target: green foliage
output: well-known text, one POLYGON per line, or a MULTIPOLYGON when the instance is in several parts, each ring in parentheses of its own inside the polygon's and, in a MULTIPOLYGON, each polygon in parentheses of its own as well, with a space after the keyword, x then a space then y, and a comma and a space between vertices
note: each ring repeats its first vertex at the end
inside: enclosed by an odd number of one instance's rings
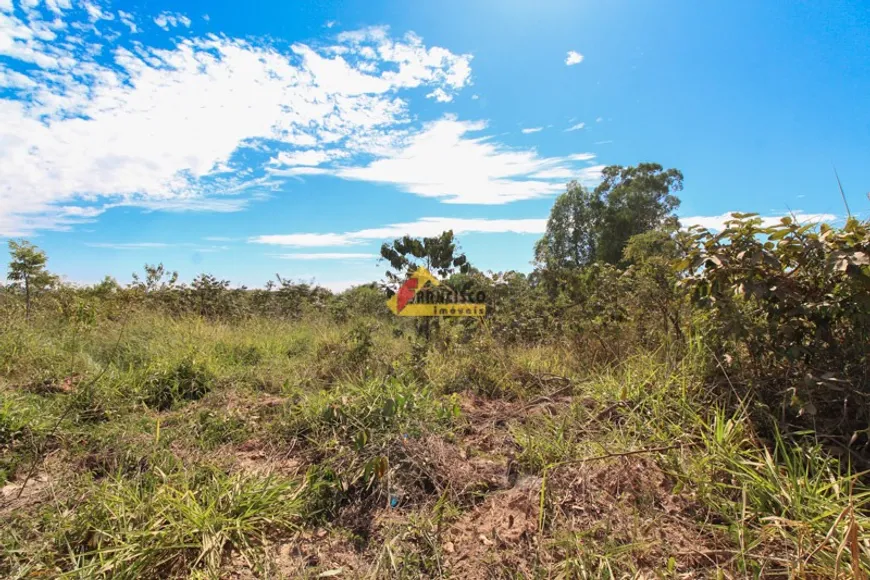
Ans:
POLYGON ((722 359, 729 359, 757 389, 765 402, 792 414, 835 423, 831 428, 858 432, 870 425, 870 414, 863 402, 870 394, 867 340, 870 335, 870 226, 851 218, 842 229, 806 224, 802 225, 787 217, 778 224, 766 226, 753 214, 736 214, 717 235, 704 230, 694 230, 681 238, 687 255, 675 265, 692 273, 682 282, 692 294, 699 310, 702 328, 711 348, 722 359))
POLYGON ((182 470, 168 473, 149 473, 135 477, 112 477, 99 484, 83 503, 76 506, 69 521, 62 523, 56 533, 56 544, 63 567, 72 572, 94 578, 122 578, 167 577, 182 569, 203 571, 211 578, 218 578, 227 549, 234 548, 255 562, 259 562, 265 537, 285 535, 298 527, 302 507, 301 488, 295 482, 275 477, 227 475, 217 470, 202 469, 195 471, 182 470), (66 546, 80 546, 78 550, 66 552, 66 546))
POLYGON ((195 416, 193 423, 193 433, 196 441, 203 447, 207 449, 230 443, 241 443, 251 434, 244 417, 236 415, 228 415, 207 409, 201 409, 195 416))
POLYGON ((739 216, 721 233, 672 229, 670 216, 681 175, 649 166, 610 169, 596 192, 574 189, 563 203, 564 223, 610 224, 614 232, 563 228, 548 238, 565 260, 543 261, 534 273, 484 273, 457 262, 452 234, 426 240, 401 239, 386 249, 395 280, 425 261, 455 289, 487 294, 488 316, 483 320, 442 320, 422 338, 413 336, 413 322, 385 314, 384 297, 373 283, 335 295, 320 287, 279 278, 260 291, 236 287, 204 273, 188 286, 160 266, 147 266, 144 278, 125 288, 108 279, 93 287, 46 286, 27 321, 18 289, 0 295, 0 513, 0 575, 7 577, 226 577, 248 573, 265 577, 330 575, 340 568, 373 577, 449 576, 460 557, 499 577, 607 577, 657 574, 663 577, 837 577, 870 563, 867 474, 854 471, 868 459, 868 224, 851 219, 841 228, 763 223, 752 215, 739 216), (21 499, 6 493, 27 482, 21 499), (299 569, 274 569, 292 561, 299 569))
POLYGON ((214 376, 204 365, 191 358, 186 358, 176 365, 156 371, 147 380, 144 387, 143 398, 146 405, 157 410, 167 410, 179 403, 200 399, 214 387, 214 376))
POLYGON ((389 263, 390 269, 385 272, 388 282, 395 284, 400 283, 420 266, 424 266, 435 275, 445 278, 457 270, 464 273, 471 269, 465 254, 459 252, 451 229, 436 237, 416 238, 406 236, 396 239, 391 243, 384 243, 381 248, 381 258, 389 263))
POLYGON ((262 351, 255 344, 229 344, 222 342, 218 342, 215 349, 217 355, 226 361, 231 364, 246 366, 255 366, 261 362, 263 357, 262 351))
POLYGON ((608 166, 602 172, 603 180, 592 192, 576 182, 569 183, 566 192, 556 199, 549 218, 545 234, 535 247, 535 260, 550 272, 565 268, 578 268, 600 261, 615 265, 622 260, 624 249, 630 237, 677 222, 672 212, 679 206, 679 199, 671 193, 682 189, 682 174, 676 169, 664 170, 660 164, 643 163, 634 167, 608 166))
POLYGON ((389 315, 389 311, 385 305, 386 295, 377 288, 376 284, 372 283, 351 288, 339 294, 329 302, 329 310, 334 319, 339 322, 344 322, 355 317, 385 318, 389 315))
POLYGON ((11 257, 7 277, 15 288, 20 288, 25 293, 26 309, 26 316, 30 318, 31 306, 31 297, 36 294, 42 292, 56 281, 55 277, 48 272, 45 267, 47 260, 46 254, 36 246, 24 240, 16 241, 10 240, 8 245, 11 257))

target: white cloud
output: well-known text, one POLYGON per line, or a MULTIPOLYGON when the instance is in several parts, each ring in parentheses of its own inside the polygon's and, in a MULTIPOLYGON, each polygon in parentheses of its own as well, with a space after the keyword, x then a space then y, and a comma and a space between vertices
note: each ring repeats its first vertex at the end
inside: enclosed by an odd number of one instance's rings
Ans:
POLYGON ((11 0, 0 0, 0 11, 9 13, 13 12, 14 8, 11 0))
POLYGON ((531 148, 510 148, 485 133, 486 123, 448 116, 421 125, 410 111, 404 90, 422 88, 442 102, 469 84, 471 55, 457 55, 442 47, 428 47, 412 32, 394 40, 385 26, 340 33, 338 45, 313 47, 297 43, 287 50, 222 36, 190 37, 185 15, 163 12, 154 21, 184 38, 162 38, 160 49, 127 39, 145 19, 119 10, 117 19, 90 1, 70 8, 61 0, 52 0, 70 26, 56 27, 54 14, 42 4, 24 16, 0 16, 0 70, 0 87, 10 96, 0 100, 0 235, 23 235, 42 229, 66 229, 93 219, 110 207, 131 206, 160 211, 240 211, 250 200, 267 197, 283 179, 325 174, 342 179, 392 184, 406 192, 452 203, 499 204, 557 194, 567 179, 595 183, 601 170, 590 153, 545 158, 531 148))
POLYGON ((566 129, 565 128, 565 132, 568 132, 580 130, 584 129, 585 125, 584 121, 579 123, 575 124, 566 129))
POLYGON ((543 130, 543 127, 534 127, 530 128, 525 128, 520 131, 524 134, 529 134, 539 132, 543 130))
POLYGON ((138 33, 139 31, 138 27, 135 22, 132 14, 119 10, 118 13, 119 18, 123 24, 125 24, 129 29, 131 33, 138 33))
POLYGON ((114 249, 119 250, 130 250, 145 249, 166 248, 171 247, 172 244, 156 242, 138 242, 134 243, 86 243, 85 245, 89 247, 114 249))
POLYGON ((321 150, 302 150, 304 151, 282 152, 272 161, 276 164, 280 164, 286 166, 316 166, 331 159, 331 154, 321 150))
POLYGON ((392 224, 387 226, 342 233, 299 233, 256 236, 250 239, 251 243, 301 247, 351 246, 375 240, 384 241, 407 235, 418 237, 430 237, 438 235, 447 230, 452 230, 456 236, 477 233, 501 233, 540 234, 545 231, 547 218, 509 219, 487 219, 431 217, 420 219, 414 222, 392 224))
MULTIPOLYGON (((781 218, 787 215, 802 224, 815 224, 825 222, 831 222, 837 219, 837 215, 822 213, 805 213, 799 210, 790 214, 786 214, 771 216, 759 216, 762 220, 762 225, 766 227, 780 223, 781 218)), ((732 219, 732 212, 727 212, 723 214, 715 216, 698 216, 680 217, 680 222, 683 227, 687 227, 695 225, 714 231, 722 231, 725 227, 725 222, 732 219)))
POLYGON ((604 121, 603 117, 598 117, 595 119, 596 123, 600 123, 604 121))
POLYGON ((453 101, 453 95, 446 93, 442 88, 438 88, 431 92, 432 93, 427 94, 427 98, 434 98, 438 102, 444 103, 453 101))
POLYGON ((189 18, 182 14, 167 12, 162 12, 152 20, 161 28, 168 31, 170 27, 184 26, 189 29, 191 22, 189 18))
MULTIPOLYGON (((485 128, 485 123, 458 121, 455 117, 446 116, 440 120, 427 124, 421 132, 413 134, 398 144, 396 148, 365 166, 337 167, 332 170, 334 175, 347 179, 393 184, 408 192, 422 196, 439 198, 448 203, 500 204, 555 194, 564 188, 564 183, 548 177, 535 178, 534 174, 542 171, 559 169, 586 183, 593 183, 599 178, 601 166, 581 168, 575 166, 576 157, 541 157, 533 150, 510 149, 484 137, 468 137, 468 133, 478 132, 485 128)), ((584 154, 583 160, 595 156, 584 154)))
POLYGON ((479 95, 475 94, 474 93, 471 97, 472 100, 477 100, 479 99, 479 95))
POLYGON ((378 258, 378 255, 366 253, 289 253, 287 254, 276 254, 275 257, 290 260, 304 260, 308 261, 331 260, 358 260, 362 259, 369 260, 378 258))
POLYGON ((584 59, 584 55, 572 50, 567 53, 567 56, 565 62, 566 65, 571 66, 581 63, 584 59))
MULTIPOLYGON (((44 3, 25 15, 0 14, 0 63, 0 86, 6 94, 0 105, 0 235, 22 235, 45 228, 65 229, 94 217, 107 208, 122 205, 169 211, 239 211, 252 196, 265 196, 288 171, 300 175, 326 172, 350 179, 380 179, 375 162, 425 138, 400 92, 419 87, 452 95, 470 83, 470 55, 457 55, 442 47, 427 47, 413 33, 395 41, 383 27, 343 34, 342 44, 315 48, 296 43, 289 51, 223 36, 160 39, 160 49, 129 40, 135 17, 130 13, 107 14, 95 2, 79 3, 64 14, 63 26, 57 28, 54 14, 44 3), (69 209, 87 203, 87 216, 69 209)), ((165 13, 157 16, 158 25, 186 27, 189 21, 184 15, 165 13)), ((475 145, 471 148, 499 150, 498 144, 475 145)), ((55 0, 52 6, 63 7, 63 0, 55 0)))
POLYGON ((115 15, 104 11, 95 3, 86 0, 82 3, 92 23, 100 20, 113 20, 115 15))

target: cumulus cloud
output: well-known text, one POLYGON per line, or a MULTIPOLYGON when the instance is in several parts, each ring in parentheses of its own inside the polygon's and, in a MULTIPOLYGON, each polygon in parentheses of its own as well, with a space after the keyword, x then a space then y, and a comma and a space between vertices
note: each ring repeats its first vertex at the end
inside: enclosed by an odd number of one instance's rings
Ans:
POLYGON ((111 10, 106 3, 87 0, 46 0, 25 11, 7 9, 8 0, 0 0, 0 111, 0 235, 25 235, 41 229, 69 229, 114 207, 133 206, 162 211, 240 211, 253 199, 267 198, 285 179, 324 174, 342 179, 393 184, 404 191, 453 203, 503 203, 558 193, 564 179, 596 180, 600 166, 578 168, 574 156, 544 157, 532 149, 512 149, 483 133, 486 123, 447 115, 424 123, 410 108, 419 94, 447 103, 471 82, 471 55, 457 54, 438 46, 428 46, 413 32, 396 37, 385 26, 346 32, 312 45, 297 43, 285 49, 268 43, 225 36, 191 34, 187 15, 165 12, 155 17, 111 10), (143 43, 134 34, 151 21, 168 32, 157 29, 153 47, 143 43))
MULTIPOLYGON (((55 27, 55 15, 46 3, 24 14, 0 14, 0 69, 0 235, 21 235, 43 228, 68 228, 116 205, 135 205, 162 210, 238 211, 246 200, 227 197, 259 195, 274 188, 277 176, 266 170, 288 164, 307 166, 341 158, 348 149, 369 158, 391 149, 410 131, 408 104, 399 91, 425 86, 451 95, 470 82, 470 55, 456 55, 441 47, 428 47, 414 34, 393 40, 384 30, 345 35, 343 44, 314 48, 298 43, 285 52, 268 45, 214 35, 164 40, 158 49, 128 39, 136 25, 133 14, 122 12, 117 17, 88 1, 63 6, 56 0, 68 23, 88 25, 55 27), (84 216, 69 208, 84 204, 91 206, 84 216)), ((163 13, 155 18, 157 25, 186 27, 189 21, 185 15, 163 13)))
POLYGON ((572 51, 568 51, 565 62, 566 66, 572 66, 581 63, 584 59, 583 55, 575 51, 571 50, 572 51))
POLYGON ((440 235, 443 231, 452 230, 457 235, 476 233, 501 233, 540 234, 545 231, 547 218, 507 219, 489 219, 429 217, 420 219, 414 222, 398 223, 378 228, 373 228, 341 233, 301 233, 262 235, 250 238, 250 243, 302 247, 315 247, 348 246, 410 235, 417 237, 430 237, 440 235))
MULTIPOLYGON (((461 121, 452 116, 446 116, 440 120, 426 124, 421 132, 409 136, 397 145, 392 151, 364 166, 339 167, 332 170, 332 174, 345 179, 394 184, 403 190, 420 196, 438 198, 447 203, 499 204, 551 195, 564 189, 564 178, 536 175, 542 172, 556 170, 586 183, 593 183, 599 178, 602 165, 580 168, 576 166, 577 156, 553 157, 541 157, 534 150, 512 149, 484 137, 468 136, 484 129, 485 123, 461 121)), ((594 156, 585 153, 583 160, 594 156)))
POLYGON ((544 127, 533 127, 531 128, 525 128, 520 131, 524 134, 530 134, 542 131, 544 127))
MULTIPOLYGON (((837 219, 836 215, 824 213, 806 213, 799 210, 793 213, 770 216, 760 216, 764 227, 771 226, 780 223, 780 220, 787 215, 791 217, 801 224, 816 224, 824 222, 831 222, 837 219)), ((683 227, 698 226, 714 231, 722 231, 725 227, 725 222, 734 219, 731 212, 727 212, 720 215, 712 216, 699 216, 679 217, 680 222, 683 227)))
POLYGON ((189 18, 182 14, 167 12, 163 12, 154 18, 154 22, 161 28, 168 31, 170 27, 184 26, 186 28, 190 28, 191 22, 189 18))
POLYGON ((136 23, 132 14, 119 10, 118 13, 119 18, 123 24, 125 24, 129 29, 131 33, 138 33, 139 29, 136 23))

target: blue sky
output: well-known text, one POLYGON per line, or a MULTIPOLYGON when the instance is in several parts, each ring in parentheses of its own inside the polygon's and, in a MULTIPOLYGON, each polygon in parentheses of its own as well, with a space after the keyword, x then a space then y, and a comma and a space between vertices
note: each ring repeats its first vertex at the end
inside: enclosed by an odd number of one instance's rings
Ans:
POLYGON ((202 271, 255 287, 277 274, 339 288, 381 277, 376 255, 381 242, 403 234, 431 235, 452 227, 473 264, 488 270, 527 269, 555 195, 573 178, 594 187, 601 166, 652 161, 684 171, 682 221, 715 227, 729 211, 755 211, 772 218, 792 211, 807 220, 839 220, 845 215, 832 169, 836 164, 854 214, 870 214, 870 6, 868 2, 643 1, 237 2, 99 2, 95 0, 0 0, 0 238, 27 237, 48 251, 50 268, 73 282, 92 283, 109 274, 124 282, 145 263, 162 262, 188 280, 202 271))

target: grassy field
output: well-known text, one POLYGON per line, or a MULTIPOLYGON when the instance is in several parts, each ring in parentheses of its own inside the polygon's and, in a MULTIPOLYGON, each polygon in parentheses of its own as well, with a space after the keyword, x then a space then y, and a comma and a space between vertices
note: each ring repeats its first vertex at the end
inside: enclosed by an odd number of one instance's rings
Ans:
POLYGON ((233 324, 139 312, 91 322, 6 320, 0 340, 0 576, 14 578, 423 578, 625 578, 858 577, 870 563, 868 487, 818 439, 759 438, 740 401, 726 400, 705 382, 704 356, 691 346, 678 357, 661 349, 608 364, 597 363, 566 342, 512 348, 481 329, 472 336, 461 322, 444 323, 427 344, 415 339, 411 328, 385 318, 358 318, 342 323, 315 314, 298 321, 253 319, 233 324))

